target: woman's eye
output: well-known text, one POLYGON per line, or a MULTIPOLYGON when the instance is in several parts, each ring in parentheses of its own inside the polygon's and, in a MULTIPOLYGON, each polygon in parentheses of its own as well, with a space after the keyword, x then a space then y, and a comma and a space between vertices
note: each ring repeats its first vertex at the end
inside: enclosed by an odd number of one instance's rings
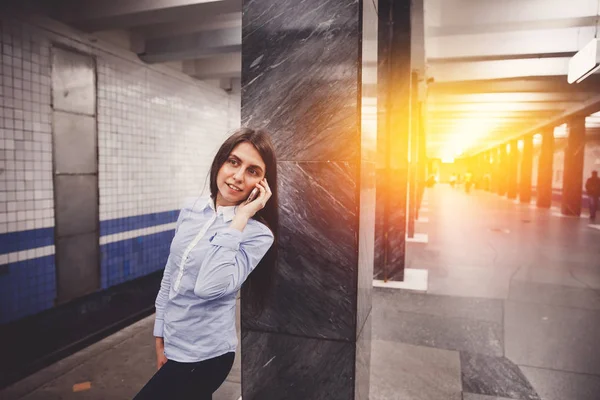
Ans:
POLYGON ((235 165, 237 164, 237 160, 233 159, 229 159, 230 164, 235 165))
POLYGON ((248 171, 253 175, 256 175, 257 173, 257 171, 253 169, 249 169, 248 171))

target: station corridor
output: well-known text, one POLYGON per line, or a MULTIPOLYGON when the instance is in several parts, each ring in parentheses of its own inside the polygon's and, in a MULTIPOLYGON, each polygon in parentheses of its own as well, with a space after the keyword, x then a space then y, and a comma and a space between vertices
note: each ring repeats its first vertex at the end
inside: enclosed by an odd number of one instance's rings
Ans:
POLYGON ((205 399, 226 400, 448 400, 600 400, 600 224, 595 216, 600 196, 600 0, 0 0, 0 344, 0 400, 122 400, 156 395, 162 387, 172 400, 205 399))

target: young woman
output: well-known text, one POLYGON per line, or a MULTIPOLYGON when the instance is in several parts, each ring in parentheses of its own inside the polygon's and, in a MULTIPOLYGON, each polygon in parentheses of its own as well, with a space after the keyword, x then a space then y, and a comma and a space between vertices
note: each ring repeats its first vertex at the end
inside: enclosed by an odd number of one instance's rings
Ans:
POLYGON ((159 292, 156 301, 155 336, 158 371, 134 399, 183 399, 210 400, 214 391, 221 385, 229 373, 233 364, 237 342, 235 319, 236 294, 247 279, 244 295, 250 298, 252 311, 260 312, 270 288, 276 262, 277 212, 277 182, 276 159, 271 141, 264 131, 242 128, 225 141, 214 158, 210 173, 210 197, 196 199, 184 206, 179 216, 159 292), (258 194, 255 200, 247 199, 256 187, 258 194))

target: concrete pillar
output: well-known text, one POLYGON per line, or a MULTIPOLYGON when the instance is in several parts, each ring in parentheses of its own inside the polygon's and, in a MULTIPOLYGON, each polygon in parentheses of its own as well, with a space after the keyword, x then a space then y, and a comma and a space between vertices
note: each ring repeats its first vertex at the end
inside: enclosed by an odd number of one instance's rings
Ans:
POLYGON ((488 173, 489 161, 489 152, 484 152, 480 154, 481 160, 481 168, 479 184, 479 188, 487 191, 488 189, 486 185, 487 183, 487 179, 486 177, 489 172, 488 173))
POLYGON ((383 126, 378 131, 377 210, 374 279, 403 281, 404 277, 405 259, 405 245, 407 206, 408 163, 410 118, 411 49, 411 0, 380 0, 378 4, 379 25, 378 66, 379 91, 378 96, 378 121, 383 122, 383 126), (383 165, 379 164, 379 160, 384 160, 383 165))
POLYGON ((497 193, 499 189, 498 189, 499 159, 499 147, 494 149, 490 150, 489 156, 490 160, 490 191, 493 193, 497 193))
MULTIPOLYGON (((273 294, 264 312, 258 316, 251 313, 247 299, 248 291, 242 290, 242 396, 244 400, 281 399, 297 400, 314 399, 350 400, 369 398, 370 322, 375 210, 376 121, 366 124, 359 118, 374 98, 367 101, 358 95, 367 92, 360 78, 366 79, 369 65, 377 64, 377 43, 377 14, 372 0, 352 0, 281 2, 244 0, 242 26, 242 125, 261 126, 271 132, 278 159, 279 201, 279 254, 273 294)), ((374 76, 369 76, 369 83, 378 78, 374 76)))
POLYGON ((568 122, 568 132, 567 145, 565 149, 563 183, 563 193, 561 207, 562 214, 572 216, 577 216, 581 215, 582 203, 583 169, 584 160, 585 138, 585 116, 577 116, 568 122))
POLYGON ((530 203, 531 199, 532 172, 533 164, 533 135, 528 135, 523 138, 523 148, 519 182, 519 198, 521 203, 530 203))
POLYGON ((537 194, 537 198, 536 203, 539 208, 550 208, 552 203, 552 188, 553 170, 554 148, 553 126, 545 129, 542 133, 542 141, 538 167, 537 194))
POLYGON ((497 183, 496 188, 497 194, 502 196, 506 194, 507 189, 507 185, 506 180, 507 180, 508 162, 508 157, 507 148, 506 144, 503 144, 499 147, 497 156, 498 158, 496 173, 496 177, 497 183))
POLYGON ((475 156, 475 168, 473 172, 473 176, 474 188, 479 189, 483 189, 483 179, 485 174, 485 170, 486 164, 485 165, 486 158, 484 153, 480 153, 475 156))
POLYGON ((486 151, 484 154, 483 182, 483 186, 484 190, 488 191, 492 191, 492 187, 493 165, 493 161, 494 159, 492 151, 486 151))
POLYGON ((518 172, 519 160, 520 156, 518 146, 518 140, 512 140, 509 145, 509 150, 507 164, 508 167, 507 172, 506 184, 507 186, 507 197, 510 199, 516 199, 518 192, 518 172))
POLYGON ((491 152, 487 151, 482 154, 482 158, 481 183, 481 188, 486 191, 490 191, 491 177, 491 172, 490 153, 491 152))

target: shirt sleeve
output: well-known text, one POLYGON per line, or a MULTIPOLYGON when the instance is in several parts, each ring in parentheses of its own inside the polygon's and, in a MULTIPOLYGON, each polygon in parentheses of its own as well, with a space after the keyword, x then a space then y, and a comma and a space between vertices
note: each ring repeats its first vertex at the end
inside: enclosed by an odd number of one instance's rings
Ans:
POLYGON ((261 223, 255 221, 251 224, 247 225, 246 230, 250 231, 245 235, 241 232, 232 228, 227 228, 215 235, 211 240, 211 247, 201 265, 194 289, 194 293, 199 297, 206 300, 213 300, 237 292, 251 272, 255 268, 274 242, 274 237, 270 230, 261 223))
MULTIPOLYGON (((155 303, 156 312, 155 317, 155 321, 153 333, 154 337, 163 337, 164 319, 164 309, 168 300, 171 284, 168 266, 170 259, 170 254, 165 266, 162 279, 161 284, 155 303)), ((176 237, 178 229, 189 209, 185 206, 180 212, 177 220, 173 242, 176 237)))

